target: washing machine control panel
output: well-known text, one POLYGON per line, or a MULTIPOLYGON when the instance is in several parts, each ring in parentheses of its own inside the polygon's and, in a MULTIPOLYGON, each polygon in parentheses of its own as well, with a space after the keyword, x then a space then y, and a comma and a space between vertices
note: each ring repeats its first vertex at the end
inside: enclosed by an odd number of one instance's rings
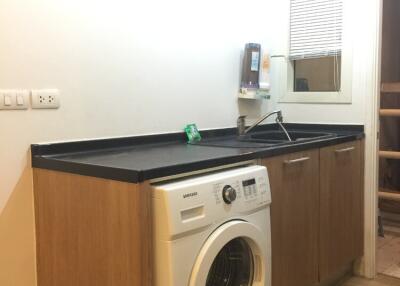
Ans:
POLYGON ((245 211, 249 209, 261 206, 270 202, 270 197, 268 177, 261 174, 258 176, 253 174, 250 176, 246 176, 243 178, 235 178, 230 180, 228 179, 224 181, 214 183, 212 192, 215 204, 218 205, 225 205, 228 207, 237 209, 241 211, 245 211))
POLYGON ((211 225, 216 222, 233 217, 238 217, 253 211, 259 211, 262 207, 267 206, 271 203, 271 199, 267 169, 262 166, 249 166, 235 169, 212 173, 183 180, 170 182, 170 183, 154 185, 153 192, 153 201, 156 212, 155 217, 164 219, 159 223, 160 231, 165 235, 164 239, 170 239, 181 233, 211 225))

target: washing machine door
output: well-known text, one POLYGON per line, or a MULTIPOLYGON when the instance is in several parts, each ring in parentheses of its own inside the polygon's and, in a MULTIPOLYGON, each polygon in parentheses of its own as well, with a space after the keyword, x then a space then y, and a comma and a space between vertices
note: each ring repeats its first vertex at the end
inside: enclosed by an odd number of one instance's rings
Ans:
POLYGON ((214 231, 204 244, 196 260, 191 276, 189 286, 267 286, 267 275, 269 276, 270 265, 267 265, 266 256, 266 247, 267 243, 265 237, 257 227, 247 222, 238 220, 234 220, 224 224, 214 231))

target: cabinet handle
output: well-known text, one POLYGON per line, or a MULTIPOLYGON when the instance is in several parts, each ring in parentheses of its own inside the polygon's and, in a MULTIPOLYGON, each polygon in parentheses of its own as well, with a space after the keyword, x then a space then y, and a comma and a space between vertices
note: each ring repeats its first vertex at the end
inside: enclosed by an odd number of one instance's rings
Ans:
POLYGON ((335 153, 341 153, 353 151, 355 148, 356 147, 350 147, 346 148, 335 150, 335 153))
POLYGON ((288 165, 292 164, 299 163, 306 161, 310 159, 310 157, 303 157, 301 158, 289 160, 285 160, 284 163, 288 165))

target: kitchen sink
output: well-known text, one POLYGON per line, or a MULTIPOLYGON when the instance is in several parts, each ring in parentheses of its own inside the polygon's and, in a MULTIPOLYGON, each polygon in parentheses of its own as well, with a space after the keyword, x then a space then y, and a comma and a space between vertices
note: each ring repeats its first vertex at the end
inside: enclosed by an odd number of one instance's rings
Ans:
POLYGON ((315 140, 319 140, 329 138, 337 135, 330 133, 314 132, 292 131, 288 132, 292 140, 290 142, 283 131, 274 130, 272 131, 268 131, 253 133, 241 136, 236 136, 220 137, 207 139, 192 143, 190 144, 196 145, 213 146, 220 147, 243 148, 267 148, 293 144, 315 140))
MULTIPOLYGON (((256 142, 263 142, 272 144, 274 143, 290 142, 286 134, 282 131, 264 131, 266 132, 245 135, 239 137, 239 141, 256 142)), ((289 135, 292 140, 291 143, 307 141, 314 140, 318 140, 333 137, 336 135, 331 133, 316 132, 294 131, 288 131, 289 135)))
POLYGON ((192 145, 196 145, 211 146, 218 147, 241 148, 267 148, 287 144, 287 141, 267 140, 251 140, 234 136, 236 137, 226 137, 228 138, 221 137, 209 139, 204 139, 200 141, 189 143, 192 145))

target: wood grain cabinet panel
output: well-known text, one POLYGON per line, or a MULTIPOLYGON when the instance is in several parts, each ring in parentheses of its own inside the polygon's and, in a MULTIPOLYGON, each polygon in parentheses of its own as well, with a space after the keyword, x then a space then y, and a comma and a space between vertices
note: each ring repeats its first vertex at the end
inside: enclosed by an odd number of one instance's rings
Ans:
POLYGON ((319 149, 275 157, 263 160, 263 164, 268 167, 272 195, 271 216, 272 240, 272 286, 310 286, 318 283, 318 246, 319 212, 319 149))
POLYGON ((151 201, 150 192, 143 189, 144 185, 120 182, 40 169, 34 169, 34 189, 37 247, 37 271, 38 286, 152 286, 151 267, 151 201))
POLYGON ((355 259, 363 255, 363 185, 362 181, 363 177, 363 155, 361 145, 361 141, 347 143, 323 148, 320 149, 320 256, 320 278, 322 281, 331 277, 341 271, 345 265, 350 263, 355 259))

